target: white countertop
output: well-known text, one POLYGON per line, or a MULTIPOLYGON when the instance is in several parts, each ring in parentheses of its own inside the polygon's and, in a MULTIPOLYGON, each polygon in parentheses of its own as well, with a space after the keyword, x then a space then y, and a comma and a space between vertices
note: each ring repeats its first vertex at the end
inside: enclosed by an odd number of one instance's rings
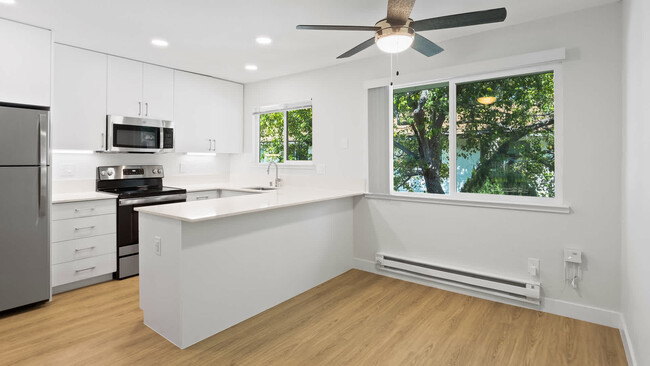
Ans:
POLYGON ((100 200, 105 199, 114 199, 117 197, 112 194, 91 191, 87 192, 61 193, 52 195, 52 204, 61 203, 84 201, 100 200))
POLYGON ((140 207, 134 210, 144 213, 190 222, 197 222, 250 213, 311 203, 330 200, 363 195, 361 191, 308 188, 281 188, 276 191, 267 192, 243 196, 231 197, 209 200, 140 207))

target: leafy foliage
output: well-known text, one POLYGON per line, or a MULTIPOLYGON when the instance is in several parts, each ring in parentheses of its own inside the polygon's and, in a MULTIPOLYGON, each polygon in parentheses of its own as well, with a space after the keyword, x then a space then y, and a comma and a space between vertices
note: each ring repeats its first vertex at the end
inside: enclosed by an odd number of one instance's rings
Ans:
POLYGON ((311 108, 288 111, 287 114, 287 128, 288 132, 287 151, 287 160, 298 160, 307 161, 312 160, 312 110, 311 108))
MULTIPOLYGON (((458 171, 472 171, 466 176, 457 175, 457 188, 459 192, 554 197, 554 91, 553 72, 460 84, 456 87, 457 115, 457 161, 471 162, 471 166, 458 166, 458 171), (478 103, 478 97, 495 96, 497 101, 489 105, 478 103)), ((394 190, 435 193, 445 193, 444 187, 449 176, 448 151, 448 87, 428 87, 417 90, 409 90, 394 93, 394 190)))
POLYGON ((259 116, 260 131, 259 154, 259 162, 268 162, 272 161, 279 162, 284 162, 284 112, 275 112, 273 113, 263 114, 259 116))

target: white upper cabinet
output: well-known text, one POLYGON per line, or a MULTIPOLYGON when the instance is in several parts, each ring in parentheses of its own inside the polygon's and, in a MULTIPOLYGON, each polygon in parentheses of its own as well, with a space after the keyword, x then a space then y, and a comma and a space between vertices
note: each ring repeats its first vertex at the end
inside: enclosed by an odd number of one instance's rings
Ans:
POLYGON ((106 95, 107 55, 64 45, 54 44, 53 68, 54 72, 53 79, 52 128, 52 148, 57 149, 92 150, 105 150, 106 113, 106 95))
POLYGON ((50 106, 51 82, 51 31, 18 23, 0 18, 0 102, 45 106, 50 106))
POLYGON ((113 56, 108 56, 107 114, 123 116, 173 120, 173 70, 113 56))
POLYGON ((181 71, 174 70, 174 112, 175 118, 174 123, 176 143, 175 152, 214 152, 216 143, 218 100, 218 89, 215 83, 215 79, 181 71))
POLYGON ((243 85, 200 75, 179 71, 175 71, 174 90, 174 104, 176 147, 176 152, 196 152, 237 153, 242 151, 243 119, 243 85))
POLYGON ((142 101, 143 79, 143 63, 113 56, 108 56, 107 100, 107 114, 112 115, 135 117, 144 117, 144 107, 142 101))
POLYGON ((243 85, 226 81, 216 80, 218 87, 218 99, 219 103, 218 107, 217 116, 216 152, 225 153, 239 153, 243 151, 243 85))
POLYGON ((173 110, 174 90, 174 71, 171 69, 148 64, 144 64, 143 69, 143 91, 144 117, 149 118, 167 120, 173 120, 174 115, 173 110))

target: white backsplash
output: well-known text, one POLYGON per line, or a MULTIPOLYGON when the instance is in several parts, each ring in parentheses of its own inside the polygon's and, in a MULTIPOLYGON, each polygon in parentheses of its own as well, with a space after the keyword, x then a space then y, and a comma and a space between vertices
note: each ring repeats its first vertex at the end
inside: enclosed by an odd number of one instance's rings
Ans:
POLYGON ((159 154, 128 154, 98 153, 86 154, 52 153, 52 181, 69 180, 84 180, 96 178, 96 167, 106 165, 147 165, 158 164, 163 165, 165 176, 190 175, 218 175, 227 177, 229 173, 229 155, 187 155, 179 153, 159 154))

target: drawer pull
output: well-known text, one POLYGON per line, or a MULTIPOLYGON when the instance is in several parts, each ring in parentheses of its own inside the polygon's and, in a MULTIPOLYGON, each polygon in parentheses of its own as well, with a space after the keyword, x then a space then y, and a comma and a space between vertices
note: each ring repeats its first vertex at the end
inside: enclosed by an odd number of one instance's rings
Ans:
POLYGON ((92 226, 82 227, 78 228, 74 228, 74 231, 86 230, 90 230, 95 228, 96 226, 94 225, 92 226))
POLYGON ((73 251, 78 252, 86 250, 92 250, 96 248, 96 246, 89 246, 91 247, 83 248, 77 248, 73 251))
POLYGON ((92 267, 85 268, 83 269, 75 270, 75 274, 76 273, 92 270, 96 268, 96 266, 92 266, 92 267))
POLYGON ((95 209, 94 207, 92 208, 79 209, 75 208, 74 212, 76 213, 84 211, 94 211, 95 209))
POLYGON ((209 196, 200 196, 196 197, 196 200, 205 200, 209 198, 209 196))

